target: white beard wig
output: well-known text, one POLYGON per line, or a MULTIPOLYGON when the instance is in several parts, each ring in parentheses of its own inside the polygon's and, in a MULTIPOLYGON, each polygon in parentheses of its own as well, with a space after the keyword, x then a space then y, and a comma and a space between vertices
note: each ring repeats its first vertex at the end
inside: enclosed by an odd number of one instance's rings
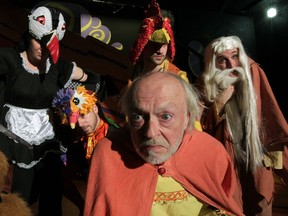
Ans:
POLYGON ((204 80, 206 100, 213 103, 220 92, 232 84, 235 86, 235 93, 227 103, 224 108, 226 115, 228 130, 232 139, 233 139, 235 160, 236 164, 241 164, 245 163, 246 169, 250 168, 253 172, 258 166, 262 166, 264 153, 260 139, 257 116, 256 97, 254 90, 247 57, 240 39, 236 36, 231 36, 227 37, 221 37, 211 42, 206 49, 204 59, 205 63, 204 80), (216 56, 228 49, 232 49, 237 48, 239 52, 239 59, 241 67, 231 69, 223 70, 222 71, 216 68, 216 56), (230 77, 229 75, 233 71, 238 71, 238 77, 230 77))

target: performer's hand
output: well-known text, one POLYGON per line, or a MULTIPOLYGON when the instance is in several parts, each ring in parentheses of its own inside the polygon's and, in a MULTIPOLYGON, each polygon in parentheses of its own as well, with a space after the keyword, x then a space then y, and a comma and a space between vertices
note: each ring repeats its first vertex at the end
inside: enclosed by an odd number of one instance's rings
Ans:
POLYGON ((215 100, 216 105, 219 112, 222 112, 222 110, 226 104, 232 96, 234 94, 235 88, 233 85, 231 85, 229 86, 225 89, 221 91, 218 95, 215 100))

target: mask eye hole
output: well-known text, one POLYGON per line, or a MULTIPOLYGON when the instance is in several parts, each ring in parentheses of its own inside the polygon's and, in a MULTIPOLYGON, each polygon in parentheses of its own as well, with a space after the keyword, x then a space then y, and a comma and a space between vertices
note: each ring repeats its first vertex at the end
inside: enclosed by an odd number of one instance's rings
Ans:
POLYGON ((38 17, 37 18, 37 22, 42 23, 40 24, 45 25, 45 21, 46 21, 44 16, 40 16, 38 17))
POLYGON ((66 30, 66 23, 64 23, 61 29, 62 31, 66 30))
POLYGON ((73 101, 77 106, 80 102, 79 98, 74 97, 76 98, 73 99, 73 101))

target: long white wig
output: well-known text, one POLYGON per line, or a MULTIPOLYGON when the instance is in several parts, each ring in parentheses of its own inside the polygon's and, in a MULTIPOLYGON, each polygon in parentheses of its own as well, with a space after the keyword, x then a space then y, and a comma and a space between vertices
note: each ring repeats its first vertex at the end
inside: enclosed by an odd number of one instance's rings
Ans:
POLYGON ((229 36, 227 37, 221 37, 216 39, 209 44, 206 49, 204 58, 205 66, 204 74, 205 96, 207 101, 213 103, 217 95, 225 88, 229 85, 235 83, 235 94, 227 103, 224 108, 225 110, 228 130, 233 141, 234 155, 236 164, 241 164, 245 163, 247 170, 250 166, 250 170, 253 171, 259 166, 263 165, 264 148, 262 147, 259 133, 256 103, 256 95, 253 86, 250 69, 248 61, 248 57, 243 47, 241 40, 236 36, 229 36), (237 48, 239 52, 240 67, 232 69, 237 71, 239 75, 237 79, 229 77, 230 69, 223 71, 216 68, 216 56, 228 49, 237 48))

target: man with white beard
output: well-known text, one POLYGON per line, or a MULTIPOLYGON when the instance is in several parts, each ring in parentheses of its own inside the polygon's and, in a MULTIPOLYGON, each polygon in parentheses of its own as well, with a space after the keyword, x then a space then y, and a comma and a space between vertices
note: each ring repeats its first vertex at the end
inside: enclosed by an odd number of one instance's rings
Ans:
POLYGON ((287 161, 288 155, 288 126, 276 100, 266 76, 264 72, 257 63, 247 56, 241 41, 238 36, 230 36, 226 37, 220 37, 212 41, 206 48, 204 58, 205 68, 203 73, 196 82, 195 86, 200 90, 204 106, 201 118, 201 123, 204 131, 210 134, 222 142, 234 162, 234 167, 237 173, 238 179, 238 193, 235 198, 243 208, 244 214, 249 216, 258 215, 272 215, 272 203, 274 195, 274 186, 273 171, 275 171, 284 182, 288 183, 287 173, 288 167, 287 161))

